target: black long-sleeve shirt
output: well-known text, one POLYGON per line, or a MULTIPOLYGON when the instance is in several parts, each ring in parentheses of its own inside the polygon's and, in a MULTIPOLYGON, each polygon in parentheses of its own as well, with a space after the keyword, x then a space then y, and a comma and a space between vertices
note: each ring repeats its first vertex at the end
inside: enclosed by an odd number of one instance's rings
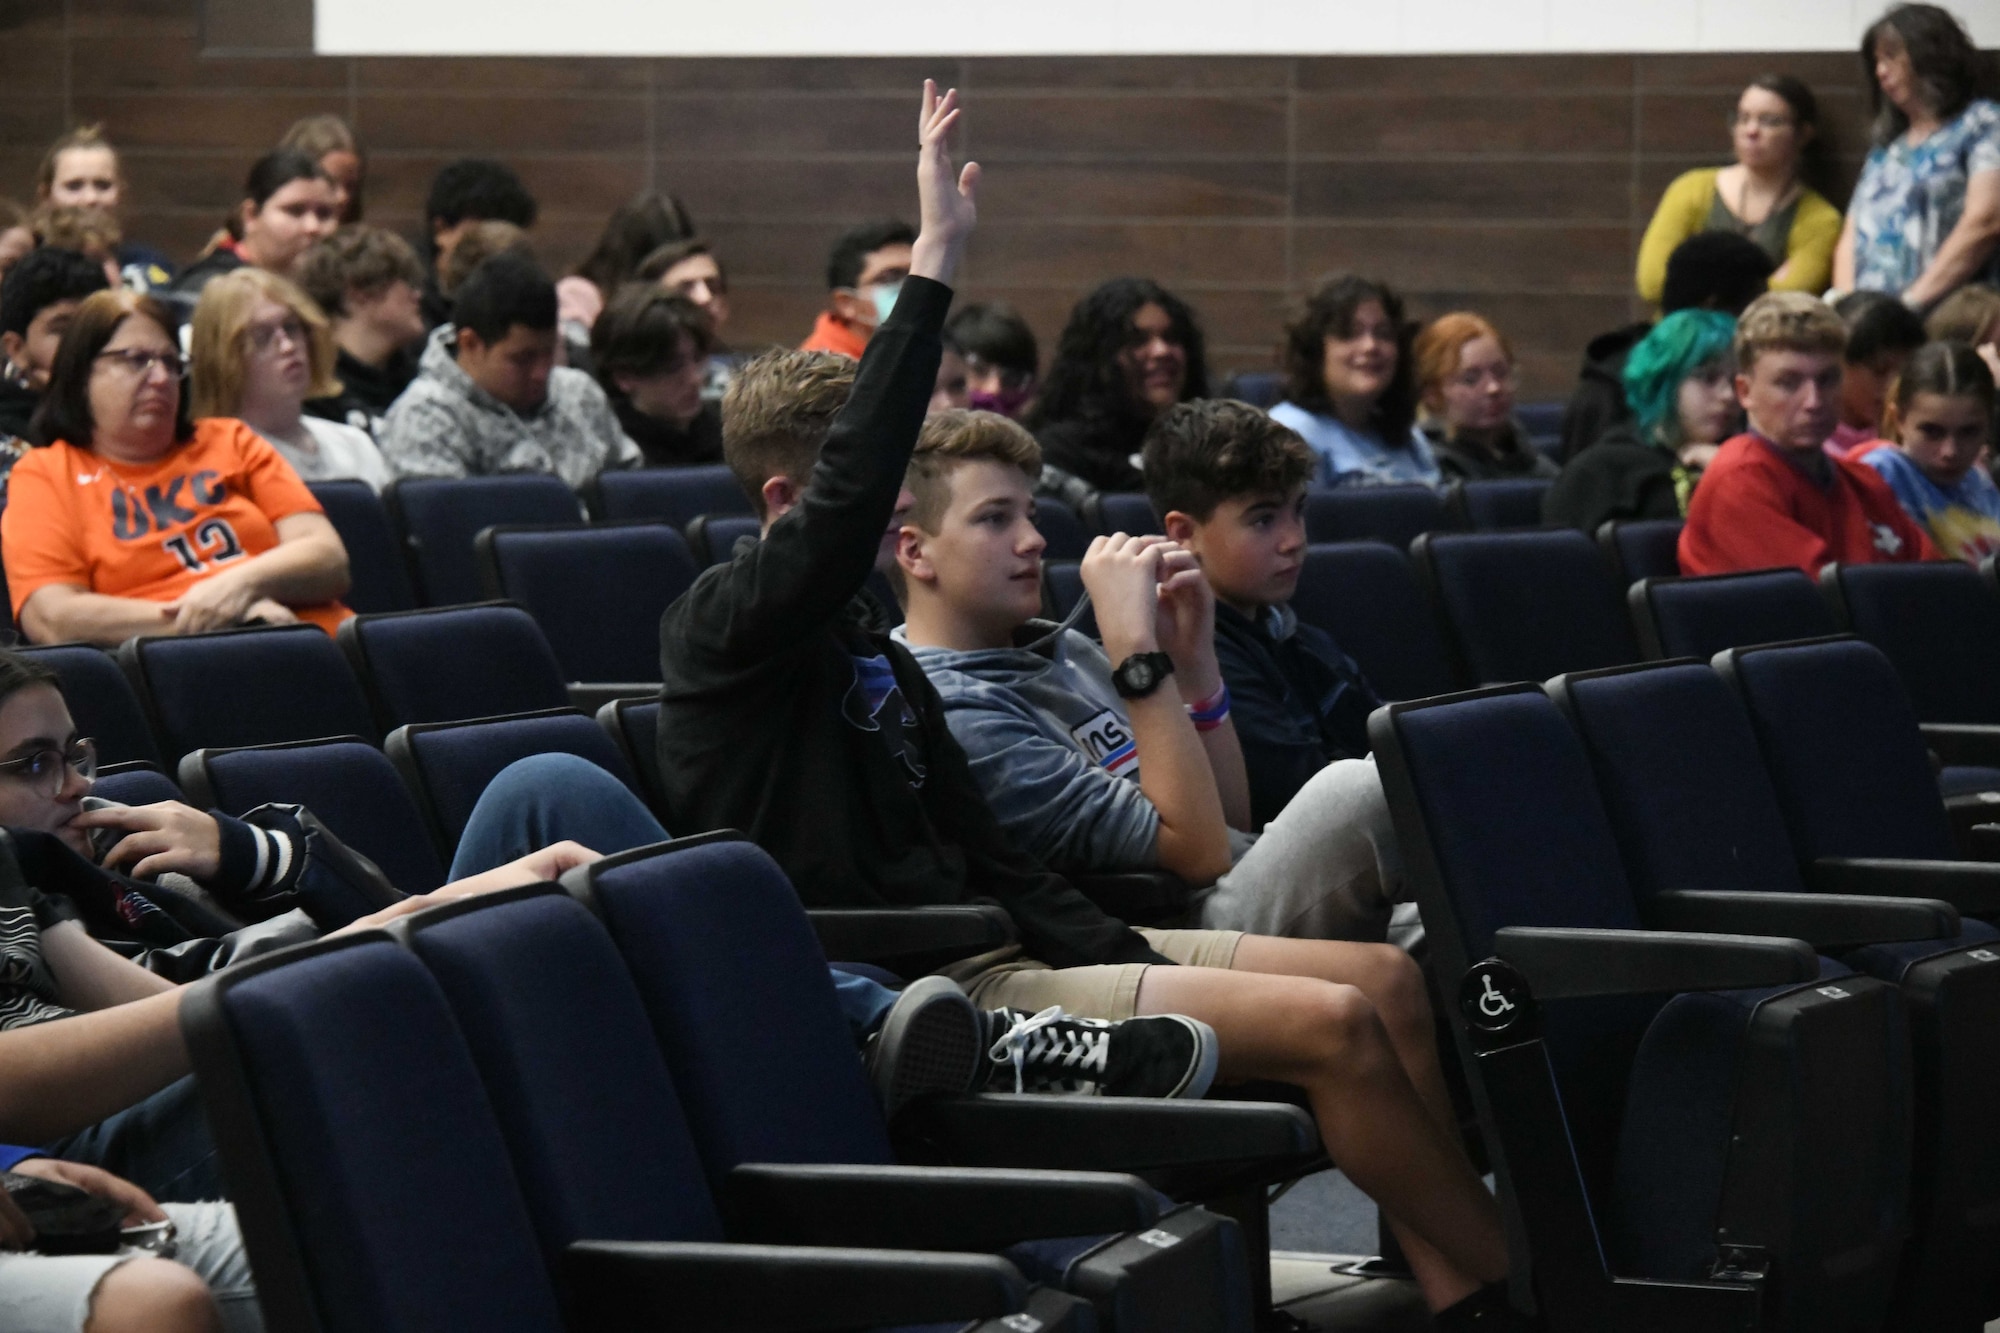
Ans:
POLYGON ((1011 843, 986 805, 925 674, 903 647, 856 622, 848 606, 862 590, 892 516, 933 388, 951 291, 941 284, 911 276, 893 312, 869 341, 850 399, 833 424, 801 503, 772 525, 766 539, 706 573, 666 611, 662 626, 663 691, 658 750, 672 829, 681 833, 740 828, 777 859, 808 906, 911 906, 991 901, 1009 912, 1029 956, 1055 966, 1119 962, 1166 962, 1137 935, 1011 843))

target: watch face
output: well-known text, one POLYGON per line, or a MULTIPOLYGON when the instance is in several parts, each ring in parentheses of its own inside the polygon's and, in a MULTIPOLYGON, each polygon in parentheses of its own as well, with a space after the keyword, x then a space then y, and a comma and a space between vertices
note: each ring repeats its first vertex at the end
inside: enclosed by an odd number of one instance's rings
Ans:
POLYGON ((1128 690, 1143 692, 1152 687, 1155 677, 1153 664, 1145 658, 1136 656, 1129 659, 1119 667, 1119 675, 1122 682, 1128 690))
POLYGON ((1117 681, 1128 695, 1140 697, 1152 692, 1166 676, 1166 670, 1160 660, 1165 654, 1138 654, 1129 658, 1117 668, 1115 674, 1117 681))

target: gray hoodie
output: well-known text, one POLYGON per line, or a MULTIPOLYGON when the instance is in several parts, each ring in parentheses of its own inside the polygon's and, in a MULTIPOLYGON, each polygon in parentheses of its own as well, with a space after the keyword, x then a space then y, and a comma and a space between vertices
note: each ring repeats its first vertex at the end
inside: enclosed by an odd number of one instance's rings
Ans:
MULTIPOLYGON (((1129 716, 1112 683, 1112 667, 1098 644, 1074 629, 1052 637, 1055 625, 1033 620, 1016 632, 1021 648, 968 651, 910 645, 901 626, 892 635, 910 649, 943 699, 948 727, 968 756, 973 775, 1001 824, 1022 848, 1059 872, 1078 873, 1158 869, 1158 812, 1140 788, 1138 754, 1129 716)), ((1256 836, 1230 830, 1232 861, 1242 858, 1256 836)))
MULTIPOLYGON (((1111 668, 1099 645, 1073 629, 1030 648, 965 651, 908 645, 942 698, 950 731, 968 756, 973 775, 1003 827, 1024 850, 1059 872, 1156 869, 1159 815, 1140 789, 1138 757, 1128 715, 1110 682, 1111 668)), ((1019 632, 1023 643, 1046 638, 1055 626, 1033 620, 1019 632)), ((893 636, 908 644, 904 628, 893 636)))
POLYGON ((457 477, 526 472, 552 472, 576 488, 607 467, 629 467, 642 461, 638 447, 623 433, 605 393, 588 374, 563 366, 552 370, 544 404, 529 416, 519 414, 479 387, 455 360, 455 327, 446 323, 433 332, 421 358, 418 375, 390 408, 381 430, 381 449, 396 476, 457 477))

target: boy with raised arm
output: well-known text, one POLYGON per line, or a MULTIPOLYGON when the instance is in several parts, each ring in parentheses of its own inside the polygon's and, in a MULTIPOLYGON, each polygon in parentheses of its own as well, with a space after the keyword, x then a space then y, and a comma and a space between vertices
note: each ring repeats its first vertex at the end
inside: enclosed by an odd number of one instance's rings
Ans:
MULTIPOLYGON (((935 379, 950 281, 975 221, 976 166, 955 177, 945 145, 958 99, 927 84, 920 127, 922 226, 896 307, 872 339, 859 365, 826 355, 778 353, 747 365, 724 401, 725 455, 764 516, 764 540, 704 575, 663 617, 661 755, 673 828, 742 828, 777 859, 810 906, 875 906, 997 902, 1013 919, 1021 942, 952 969, 980 1008, 1061 1009, 1098 1019, 1187 1014, 1216 1032, 1221 1079, 1281 1079, 1305 1089, 1329 1150, 1393 1220, 1440 1329, 1530 1327, 1505 1304, 1507 1257, 1496 1206, 1462 1154, 1437 1059, 1419 972, 1405 957, 1387 949, 1374 994, 1323 977, 1322 945, 1221 931, 1136 932, 1106 915, 1064 879, 1019 850, 995 820, 945 722, 941 702, 909 651, 869 625, 850 604, 898 536, 904 479, 935 379)), ((1159 581, 1159 548, 1130 553, 1121 577, 1159 581)))

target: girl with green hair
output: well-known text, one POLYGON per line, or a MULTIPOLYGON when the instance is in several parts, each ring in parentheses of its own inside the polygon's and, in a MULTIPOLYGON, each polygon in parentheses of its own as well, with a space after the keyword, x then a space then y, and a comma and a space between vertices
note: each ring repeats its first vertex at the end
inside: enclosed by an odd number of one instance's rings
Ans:
POLYGON ((1739 430, 1742 415, 1734 392, 1731 347, 1735 323, 1729 315, 1705 309, 1688 309, 1666 316, 1630 352, 1623 373, 1624 391, 1633 416, 1572 459, 1545 497, 1543 519, 1593 532, 1608 519, 1683 518, 1696 482, 1721 443, 1739 430))

